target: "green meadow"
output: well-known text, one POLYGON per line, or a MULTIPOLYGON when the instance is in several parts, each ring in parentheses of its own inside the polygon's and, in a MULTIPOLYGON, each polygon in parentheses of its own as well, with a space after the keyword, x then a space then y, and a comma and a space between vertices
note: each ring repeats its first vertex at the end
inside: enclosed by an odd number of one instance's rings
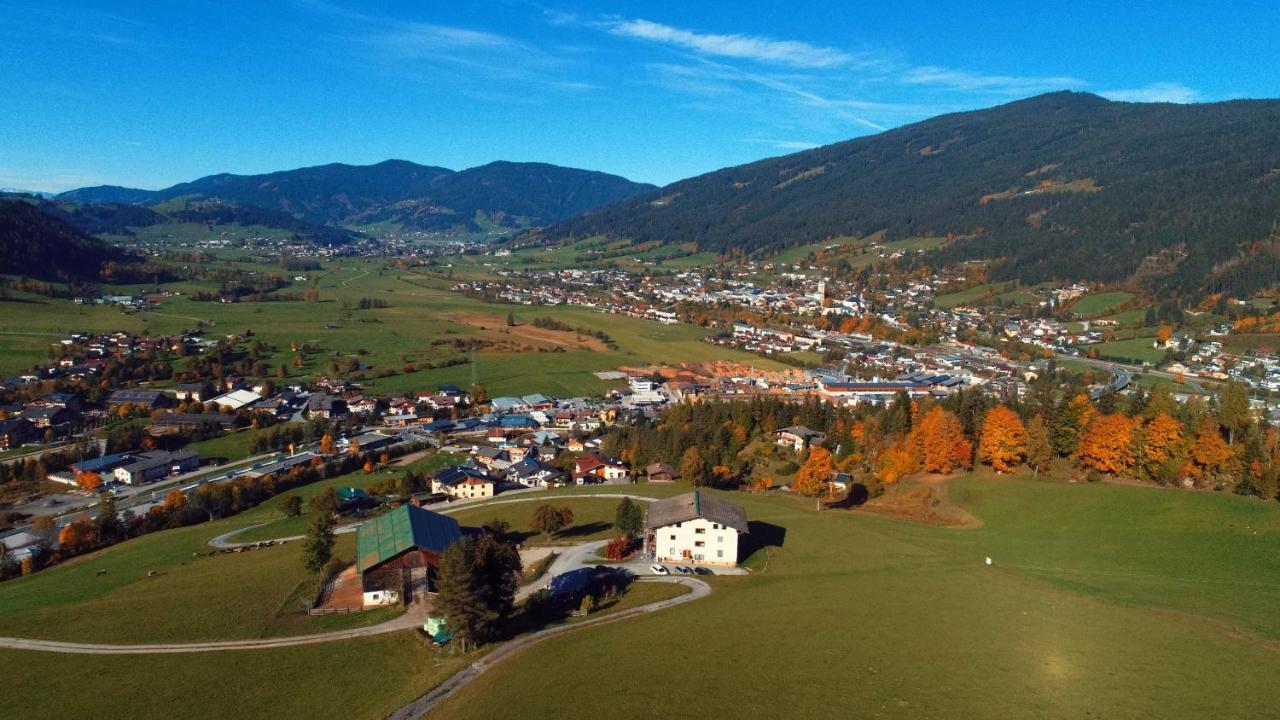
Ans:
MULTIPOLYGON (((49 349, 71 330, 175 333, 195 328, 202 321, 211 336, 252 334, 274 349, 265 358, 273 375, 280 364, 286 365, 288 379, 306 379, 330 372, 331 362, 397 371, 397 375, 369 380, 366 385, 377 392, 398 392, 433 387, 442 383, 471 384, 471 357, 457 343, 479 337, 527 345, 516 332, 509 337, 492 328, 482 332, 473 321, 479 316, 503 318, 510 312, 521 325, 547 315, 576 328, 605 331, 617 345, 617 350, 568 349, 563 352, 497 349, 475 353, 475 377, 492 395, 539 392, 558 395, 599 394, 615 385, 595 378, 592 373, 620 367, 726 359, 748 362, 767 369, 782 369, 776 362, 703 342, 708 330, 692 326, 668 325, 576 307, 533 307, 481 302, 450 291, 451 282, 442 275, 392 268, 374 262, 327 262, 321 271, 296 271, 306 279, 283 292, 299 293, 312 288, 319 291, 319 301, 240 302, 227 304, 191 300, 193 291, 216 289, 196 284, 174 284, 165 288, 185 293, 168 299, 154 312, 123 314, 119 308, 28 296, 0 301, 0 373, 12 373, 48 359, 49 349), (306 355, 302 368, 294 368, 290 343, 315 343, 321 351, 306 355), (360 310, 358 305, 363 298, 385 301, 390 307, 360 310), (416 371, 402 372, 410 364, 416 371)), ((277 271, 269 266, 224 261, 228 267, 247 273, 277 271)))
MULTIPOLYGON (((512 706, 533 717, 597 718, 623 705, 633 717, 679 717, 695 702, 701 714, 722 717, 1087 717, 1236 718, 1269 716, 1276 705, 1270 689, 1280 650, 1280 509, 1270 503, 1229 495, 978 473, 950 480, 949 497, 982 521, 975 529, 950 529, 900 521, 858 510, 816 510, 812 501, 775 494, 727 493, 751 518, 749 576, 709 578, 715 592, 693 603, 549 639, 492 668, 431 716, 454 718, 503 718, 512 706), (556 692, 547 692, 547 667, 555 667, 556 692)), ((189 697, 203 699, 184 716, 291 717, 309 713, 375 719, 430 688, 466 662, 398 636, 275 650, 112 658, 112 673, 94 672, 100 658, 0 650, 11 684, 7 706, 19 717, 74 716, 89 706, 101 717, 165 717, 189 697)), ((108 641, 185 640, 271 635, 271 615, 297 575, 296 545, 192 560, 191 552, 213 535, 253 519, 248 513, 237 518, 148 536, 30 578, 0 585, 0 632, 6 635, 108 641)), ((606 523, 616 499, 569 499, 583 488, 533 494, 575 508, 575 517, 606 523)), ((502 518, 519 525, 537 503, 487 503, 458 514, 466 522, 502 518)), ((662 497, 687 488, 640 485, 637 494, 662 497)))

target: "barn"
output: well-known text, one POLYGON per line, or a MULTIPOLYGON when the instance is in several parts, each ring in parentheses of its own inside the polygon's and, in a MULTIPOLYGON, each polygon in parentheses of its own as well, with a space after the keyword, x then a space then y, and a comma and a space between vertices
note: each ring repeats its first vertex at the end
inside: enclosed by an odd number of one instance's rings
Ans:
POLYGON ((403 505, 369 521, 357 529, 357 552, 356 569, 361 581, 364 607, 394 604, 400 601, 420 601, 433 590, 434 574, 444 550, 461 538, 461 530, 457 521, 452 518, 411 505, 403 505))

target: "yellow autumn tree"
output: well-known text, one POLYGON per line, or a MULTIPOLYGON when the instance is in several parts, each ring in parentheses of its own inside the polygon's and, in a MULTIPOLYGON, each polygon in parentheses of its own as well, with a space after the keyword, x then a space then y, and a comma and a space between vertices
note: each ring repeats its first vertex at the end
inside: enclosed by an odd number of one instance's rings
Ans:
POLYGON ((820 446, 814 446, 809 451, 806 461, 797 472, 793 484, 793 488, 795 492, 811 497, 820 495, 824 493, 833 468, 833 460, 830 452, 820 446))
POLYGON ((990 409, 986 414, 978 447, 978 458, 981 463, 987 464, 1000 473, 1010 472, 1022 462, 1026 455, 1027 432, 1018 414, 1003 405, 999 405, 990 409))
POLYGON ((1142 426, 1141 459, 1141 471, 1146 478, 1162 484, 1172 480, 1184 451, 1185 442, 1182 424, 1166 413, 1159 412, 1142 426))

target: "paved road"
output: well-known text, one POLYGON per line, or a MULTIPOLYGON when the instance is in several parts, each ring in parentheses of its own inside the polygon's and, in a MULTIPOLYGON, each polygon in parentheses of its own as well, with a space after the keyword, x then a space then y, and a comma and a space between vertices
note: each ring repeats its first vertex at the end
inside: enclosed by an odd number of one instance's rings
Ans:
POLYGON ((66 642, 6 637, 0 637, 0 647, 11 649, 28 650, 73 654, 117 655, 126 654, 161 654, 190 653, 277 648, 363 638, 399 631, 415 627, 421 623, 421 618, 412 614, 406 614, 382 623, 362 628, 303 636, 197 643, 148 644, 124 645, 66 642))
POLYGON ((551 637, 583 628, 625 619, 690 602, 707 596, 711 591, 711 587, 701 580, 688 577, 671 577, 667 578, 642 578, 637 582, 663 582, 677 584, 690 588, 690 592, 679 596, 572 624, 556 626, 511 640, 501 645, 484 657, 469 665, 424 695, 388 716, 388 720, 414 720, 433 710, 487 670, 525 648, 551 637))
MULTIPOLYGON (((241 542, 233 542, 229 539, 236 535, 254 528, 261 527, 270 523, 260 523, 243 527, 219 535, 209 540, 208 544, 212 547, 219 549, 233 549, 239 547, 251 546, 263 541, 241 542)), ((344 534, 355 532, 362 523, 354 523, 334 528, 334 535, 344 534)), ((269 542, 296 541, 305 539, 306 535, 296 535, 271 539, 269 542)))

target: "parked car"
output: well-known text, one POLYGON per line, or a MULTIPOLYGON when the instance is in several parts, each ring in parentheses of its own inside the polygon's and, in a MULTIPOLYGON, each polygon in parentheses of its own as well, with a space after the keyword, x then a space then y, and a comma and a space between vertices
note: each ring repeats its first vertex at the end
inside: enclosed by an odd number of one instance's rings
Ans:
POLYGON ((710 576, 715 574, 711 569, 704 567, 699 566, 694 568, 695 574, 699 575, 710 576))
POLYGON ((652 564, 650 568, 653 573, 659 575, 668 575, 668 570, 664 566, 657 564, 652 564))
POLYGON ((678 566, 675 568, 678 573, 687 575, 692 574, 692 570, 685 566, 678 566))

